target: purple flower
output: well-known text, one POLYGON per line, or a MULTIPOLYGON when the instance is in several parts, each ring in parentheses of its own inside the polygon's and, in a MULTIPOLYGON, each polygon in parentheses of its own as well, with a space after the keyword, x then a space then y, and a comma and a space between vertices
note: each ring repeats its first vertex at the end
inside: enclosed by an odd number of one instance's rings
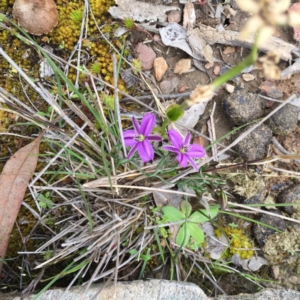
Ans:
POLYGON ((140 125, 134 116, 132 119, 134 130, 127 130, 123 132, 124 140, 126 146, 131 146, 132 148, 128 154, 127 158, 130 159, 134 154, 137 150, 140 157, 143 162, 148 162, 154 158, 154 152, 153 148, 150 143, 150 141, 160 141, 163 139, 157 135, 151 134, 152 130, 155 125, 156 120, 155 116, 151 113, 146 113, 142 120, 140 125))
POLYGON ((169 145, 165 146, 162 147, 162 149, 172 152, 177 153, 176 159, 177 159, 179 163, 182 167, 187 167, 187 163, 188 161, 197 172, 198 168, 192 158, 203 158, 206 154, 204 149, 202 146, 195 144, 190 144, 190 140, 191 136, 189 132, 184 139, 181 136, 176 130, 172 129, 168 131, 169 138, 173 146, 169 145))

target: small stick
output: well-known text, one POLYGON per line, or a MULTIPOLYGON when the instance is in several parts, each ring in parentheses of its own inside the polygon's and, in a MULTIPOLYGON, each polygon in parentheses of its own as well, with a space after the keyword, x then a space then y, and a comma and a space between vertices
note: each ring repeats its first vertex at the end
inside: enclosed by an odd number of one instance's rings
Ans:
POLYGON ((122 126, 121 118, 120 113, 119 97, 118 88, 118 83, 117 64, 116 56, 114 53, 112 57, 113 62, 113 66, 114 84, 114 89, 115 103, 115 107, 117 116, 117 120, 119 128, 119 132, 122 145, 123 149, 124 156, 127 157, 127 152, 124 140, 122 126))
MULTIPOLYGON (((216 102, 214 102, 211 114, 210 113, 210 118, 207 123, 208 123, 209 134, 211 139, 211 141, 213 144, 216 139, 216 136, 214 122, 213 116, 215 111, 216 106, 216 102)), ((212 147, 212 156, 214 159, 214 160, 218 162, 219 160, 217 153, 217 148, 215 144, 212 147)))
MULTIPOLYGON (((276 146, 279 151, 280 151, 284 154, 289 155, 293 155, 285 149, 283 147, 274 136, 272 139, 273 144, 276 146)), ((300 160, 295 160, 297 159, 293 160, 296 161, 298 163, 300 163, 300 160)))

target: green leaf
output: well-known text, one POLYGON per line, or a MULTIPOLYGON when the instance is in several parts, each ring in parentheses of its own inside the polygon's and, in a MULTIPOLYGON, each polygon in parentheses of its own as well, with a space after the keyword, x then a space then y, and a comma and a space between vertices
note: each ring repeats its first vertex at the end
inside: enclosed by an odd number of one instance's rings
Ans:
POLYGON ((198 211, 194 212, 189 218, 189 222, 198 223, 202 223, 207 221, 210 220, 208 213, 206 210, 204 210, 204 214, 202 214, 198 211))
POLYGON ((190 223, 187 223, 188 229, 192 238, 194 239, 198 246, 201 246, 203 244, 204 240, 204 233, 202 229, 196 224, 192 223, 188 222, 190 223))
POLYGON ((182 212, 185 216, 188 215, 186 216, 190 216, 190 215, 192 211, 192 207, 190 203, 186 201, 181 201, 180 206, 180 208, 182 212))
MULTIPOLYGON (((219 210, 219 206, 210 206, 209 211, 210 209, 210 215, 211 219, 215 218, 218 214, 219 210)), ((201 210, 199 211, 204 211, 204 212, 207 210, 201 210)))
POLYGON ((45 209, 47 206, 48 205, 44 202, 41 202, 40 200, 39 204, 41 208, 45 209))
POLYGON ((162 211, 164 215, 164 217, 167 217, 168 221, 171 222, 175 222, 180 221, 185 219, 185 215, 179 210, 172 206, 164 206, 162 209, 162 211))
POLYGON ((141 256, 140 256, 143 261, 145 261, 145 262, 150 260, 151 259, 151 255, 146 254, 148 255, 141 254, 141 256))
POLYGON ((103 101, 106 106, 106 108, 113 110, 114 110, 114 103, 115 101, 114 97, 108 95, 104 95, 104 97, 103 101))
POLYGON ((178 233, 176 237, 176 244, 180 245, 178 246, 184 247, 188 244, 190 237, 189 227, 185 225, 187 225, 188 224, 183 224, 178 232, 178 233))
POLYGON ((212 219, 217 216, 218 212, 218 207, 216 206, 210 206, 210 210, 209 214, 208 211, 204 209, 195 212, 189 217, 189 221, 195 223, 203 223, 208 221, 212 219))
POLYGON ((183 116, 184 112, 184 110, 179 107, 181 106, 177 104, 173 104, 169 106, 166 111, 166 114, 168 118, 171 122, 174 122, 178 120, 183 116))
POLYGON ((167 238, 168 236, 167 230, 165 228, 161 227, 160 230, 160 234, 161 232, 162 237, 167 238))
POLYGON ((0 13, 0 20, 1 22, 5 20, 6 18, 6 16, 5 15, 0 13))
POLYGON ((131 249, 127 252, 129 252, 129 254, 134 255, 138 252, 136 249, 131 249))
POLYGON ((76 22, 80 22, 82 20, 83 16, 83 10, 79 9, 75 10, 74 9, 71 13, 70 18, 71 19, 76 22))

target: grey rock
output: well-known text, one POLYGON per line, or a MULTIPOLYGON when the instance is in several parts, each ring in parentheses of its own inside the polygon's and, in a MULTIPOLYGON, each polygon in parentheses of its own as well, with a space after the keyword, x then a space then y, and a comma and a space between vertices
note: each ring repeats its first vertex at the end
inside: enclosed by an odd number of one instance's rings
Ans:
POLYGON ((271 116, 269 123, 269 125, 275 134, 280 135, 284 135, 289 133, 294 130, 297 125, 299 108, 295 106, 290 104, 286 104, 284 107, 271 116))
POLYGON ((180 82, 180 81, 179 77, 175 76, 170 79, 165 80, 160 83, 160 88, 163 94, 169 94, 176 90, 180 82))
MULTIPOLYGON (((125 282, 117 282, 116 286, 113 283, 103 289, 104 284, 97 284, 93 285, 85 292, 85 286, 72 287, 69 291, 65 293, 65 289, 57 289, 49 290, 44 293, 37 299, 42 300, 51 300, 55 299, 64 300, 88 300, 92 299, 97 300, 138 300, 136 299, 145 300, 206 300, 207 297, 203 291, 196 284, 191 283, 163 280, 151 280, 145 281, 139 280, 141 281, 125 282)), ((0 300, 21 300, 18 296, 7 297, 0 295, 0 300)), ((24 300, 30 300, 35 296, 32 295, 28 298, 24 298, 24 300)))
POLYGON ((240 89, 229 95, 224 101, 223 104, 225 111, 230 119, 237 125, 242 125, 253 120, 261 117, 264 113, 262 102, 261 98, 257 95, 246 91, 247 90, 240 89))
MULTIPOLYGON (((274 229, 270 228, 267 227, 256 223, 255 225, 254 223, 254 235, 258 243, 261 247, 265 245, 265 239, 276 232, 274 229)), ((264 223, 282 231, 286 229, 286 225, 285 221, 282 218, 272 215, 263 214, 258 220, 259 222, 264 223)), ((272 210, 271 212, 279 215, 283 215, 280 211, 276 210, 272 210)))
POLYGON ((287 289, 266 289, 254 294, 242 294, 235 296, 220 296, 215 298, 214 300, 299 300, 300 298, 300 292, 295 291, 287 289))
POLYGON ((244 200, 244 203, 249 204, 256 204, 263 203, 263 201, 264 201, 267 190, 267 188, 265 187, 261 190, 255 195, 251 197, 244 200))
MULTIPOLYGON (((272 137, 272 132, 270 128, 266 125, 262 124, 262 125, 258 127, 247 136, 235 146, 236 151, 238 152, 241 157, 247 161, 253 161, 251 160, 261 159, 265 157, 265 153, 271 141, 272 137)), ((246 127, 239 135, 246 131, 249 127, 246 127)))
MULTIPOLYGON (((278 194, 277 198, 280 203, 285 203, 289 204, 296 203, 300 203, 300 184, 295 184, 287 188, 278 194)), ((295 208, 292 206, 284 206, 283 208, 288 214, 292 215, 295 211, 295 209, 299 208, 300 210, 300 206, 295 206, 295 208)))
MULTIPOLYGON (((182 282, 162 280, 151 280, 147 281, 119 282, 115 285, 111 284, 105 288, 103 284, 95 284, 91 286, 87 292, 85 292, 85 286, 72 287, 67 293, 64 289, 55 289, 46 291, 42 296, 37 299, 42 300, 51 300, 55 299, 60 300, 89 300, 93 299, 98 300, 138 300, 136 299, 145 300, 210 300, 296 300, 300 299, 300 292, 288 289, 266 289, 254 294, 241 294, 234 296, 227 296, 207 297, 201 289, 196 284, 182 282)), ((0 300, 21 300, 20 296, 15 294, 0 294, 0 300)), ((31 295, 27 298, 23 298, 23 300, 31 300, 35 295, 31 295)))
POLYGON ((260 87, 261 91, 261 93, 266 94, 266 96, 276 99, 282 98, 283 97, 283 93, 282 92, 273 81, 267 80, 263 82, 260 87))

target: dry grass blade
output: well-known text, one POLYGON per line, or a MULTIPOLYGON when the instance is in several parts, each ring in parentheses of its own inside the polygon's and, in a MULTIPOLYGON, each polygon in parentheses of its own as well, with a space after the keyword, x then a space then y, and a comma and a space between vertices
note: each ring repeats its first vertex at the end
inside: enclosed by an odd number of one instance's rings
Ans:
MULTIPOLYGON (((0 176, 0 186, 1 190, 0 199, 0 205, 1 209, 0 216, 0 231, 1 235, 0 244, 0 257, 4 260, 9 241, 11 232, 17 216, 27 188, 30 179, 36 167, 38 158, 40 141, 44 133, 43 133, 32 142, 19 150, 11 157, 5 165, 0 176)), ((0 272, 3 264, 0 261, 0 272)))

